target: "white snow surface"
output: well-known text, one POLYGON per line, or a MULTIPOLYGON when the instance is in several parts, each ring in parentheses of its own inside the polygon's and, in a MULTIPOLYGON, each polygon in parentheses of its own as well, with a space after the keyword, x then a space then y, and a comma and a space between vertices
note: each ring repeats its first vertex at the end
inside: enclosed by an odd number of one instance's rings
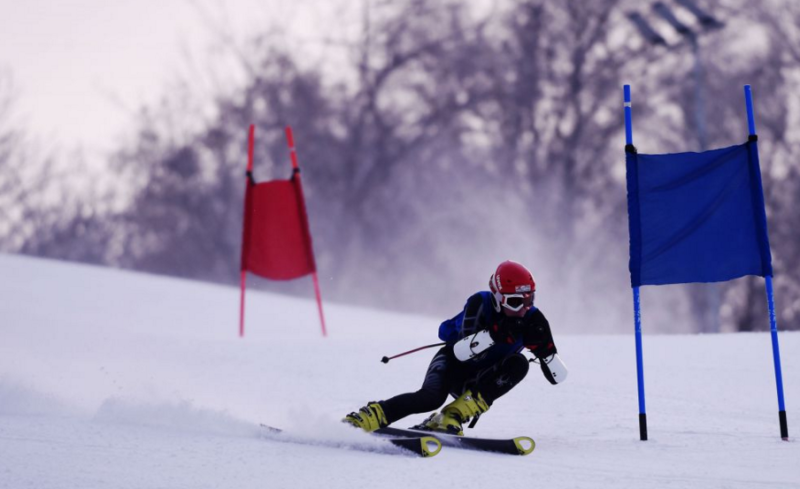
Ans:
MULTIPOLYGON (((505 397, 499 399, 470 434, 490 437, 533 436, 538 448, 528 457, 517 457, 444 448, 438 456, 428 459, 396 454, 396 448, 338 422, 344 414, 370 402, 419 388, 433 349, 381 364, 380 357, 435 342, 439 319, 324 304, 330 336, 322 338, 314 301, 251 291, 247 294, 247 336, 238 338, 239 291, 235 288, 26 257, 0 255, 0 488, 342 488, 405 489, 409 487, 694 488, 800 488, 800 444, 781 440, 769 333, 665 336, 644 335, 645 374, 650 441, 639 441, 634 337, 626 336, 566 336, 552 325, 560 354, 571 372, 564 385, 550 386, 537 369, 505 397), (286 428, 293 443, 263 438, 259 422, 286 428)), ((797 406, 800 377, 800 334, 781 332, 780 337, 790 436, 800 428, 797 406)), ((403 428, 423 418, 421 414, 396 423, 403 428)))

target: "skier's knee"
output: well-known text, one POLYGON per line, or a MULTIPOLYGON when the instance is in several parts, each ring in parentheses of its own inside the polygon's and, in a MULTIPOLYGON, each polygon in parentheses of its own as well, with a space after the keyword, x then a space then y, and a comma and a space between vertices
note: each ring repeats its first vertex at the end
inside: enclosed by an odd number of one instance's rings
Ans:
POLYGON ((527 374, 529 370, 529 362, 525 356, 521 354, 516 354, 510 356, 504 360, 502 370, 504 371, 518 382, 522 380, 527 374))

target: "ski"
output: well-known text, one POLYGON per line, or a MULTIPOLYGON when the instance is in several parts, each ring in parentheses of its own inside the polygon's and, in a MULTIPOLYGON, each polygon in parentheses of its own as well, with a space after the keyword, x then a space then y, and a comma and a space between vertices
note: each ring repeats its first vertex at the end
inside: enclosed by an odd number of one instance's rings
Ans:
MULTIPOLYGON (((403 449, 403 453, 410 453, 422 457, 432 457, 438 454, 442 447, 442 443, 436 437, 420 433, 416 433, 412 436, 381 435, 380 438, 399 448, 403 449)), ((374 445, 326 440, 303 439, 292 437, 286 437, 287 433, 282 429, 267 425, 260 424, 266 438, 301 444, 316 444, 336 448, 344 448, 378 453, 393 454, 398 452, 384 451, 374 445)))
POLYGON ((513 455, 528 455, 535 449, 535 442, 532 438, 525 436, 503 439, 481 438, 455 435, 451 434, 410 429, 401 429, 390 427, 378 429, 375 433, 388 436, 405 437, 434 437, 439 440, 442 446, 471 450, 492 452, 513 455))

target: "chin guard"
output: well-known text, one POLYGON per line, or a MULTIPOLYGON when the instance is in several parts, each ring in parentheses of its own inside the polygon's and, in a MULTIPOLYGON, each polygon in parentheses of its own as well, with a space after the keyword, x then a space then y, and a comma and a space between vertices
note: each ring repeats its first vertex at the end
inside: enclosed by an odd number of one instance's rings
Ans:
POLYGON ((558 354, 554 354, 544 358, 539 361, 543 374, 551 384, 555 385, 556 384, 563 383, 566 379, 568 374, 568 370, 558 354))

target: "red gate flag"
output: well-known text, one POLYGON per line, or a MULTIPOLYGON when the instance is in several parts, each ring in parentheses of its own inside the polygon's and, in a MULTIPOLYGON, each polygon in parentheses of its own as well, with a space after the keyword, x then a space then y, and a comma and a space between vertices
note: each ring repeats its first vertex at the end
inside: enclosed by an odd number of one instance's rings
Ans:
POLYGON ((279 180, 256 184, 248 184, 245 199, 244 234, 241 269, 249 271, 263 277, 275 280, 288 280, 307 275, 316 270, 307 229, 307 222, 304 205, 299 188, 299 180, 293 176, 290 180, 279 180))
POLYGON ((287 126, 286 133, 292 160, 293 172, 290 180, 276 180, 257 184, 252 175, 255 127, 251 124, 249 133, 247 183, 245 198, 241 263, 240 337, 244 335, 244 304, 247 270, 263 277, 275 280, 288 280, 312 274, 322 327, 322 333, 326 334, 317 274, 299 170, 291 129, 287 126))

